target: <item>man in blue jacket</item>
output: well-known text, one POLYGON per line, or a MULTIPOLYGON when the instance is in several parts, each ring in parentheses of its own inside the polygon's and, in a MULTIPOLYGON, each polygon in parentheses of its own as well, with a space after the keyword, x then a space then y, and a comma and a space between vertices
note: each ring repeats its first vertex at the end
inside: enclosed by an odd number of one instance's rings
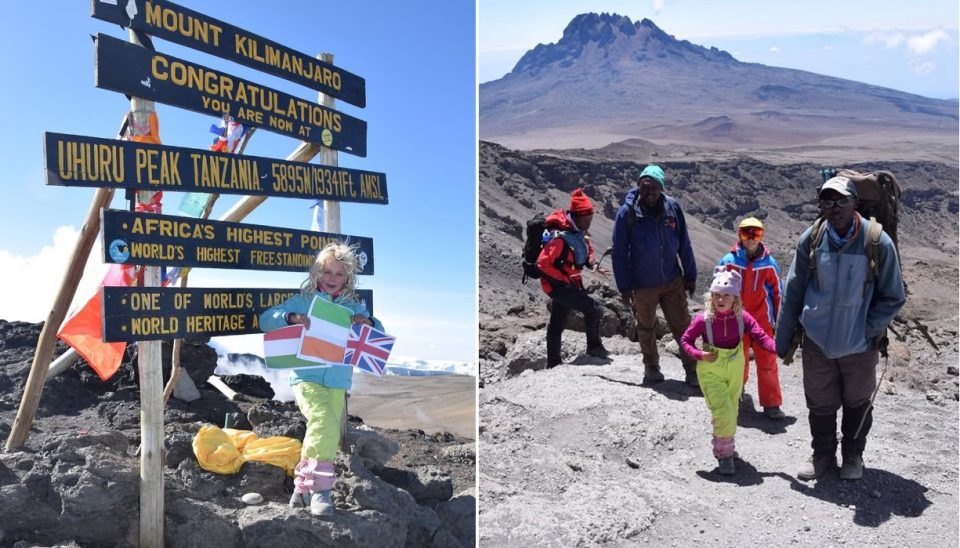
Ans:
POLYGON ((875 253, 876 271, 869 264, 866 250, 872 222, 856 213, 857 193, 855 185, 846 177, 834 177, 823 184, 819 192, 819 206, 827 226, 822 238, 811 238, 812 226, 801 235, 786 282, 776 329, 777 354, 782 358, 786 355, 795 331, 802 328, 802 367, 813 453, 800 467, 797 478, 809 481, 836 467, 837 413, 842 406, 841 479, 854 480, 862 478, 864 449, 872 421, 872 396, 876 387, 876 369, 881 348, 885 353, 886 329, 906 301, 896 249, 888 235, 881 232, 875 253))
MULTIPOLYGON (((665 175, 659 166, 649 165, 642 171, 636 188, 630 190, 617 213, 614 225, 612 259, 616 284, 624 302, 633 307, 637 323, 637 332, 644 363, 644 383, 663 381, 655 335, 656 310, 659 305, 677 343, 691 321, 685 290, 692 295, 696 287, 697 270, 684 216, 679 203, 664 193, 665 175)), ((696 362, 680 349, 687 384, 697 387, 696 362)))

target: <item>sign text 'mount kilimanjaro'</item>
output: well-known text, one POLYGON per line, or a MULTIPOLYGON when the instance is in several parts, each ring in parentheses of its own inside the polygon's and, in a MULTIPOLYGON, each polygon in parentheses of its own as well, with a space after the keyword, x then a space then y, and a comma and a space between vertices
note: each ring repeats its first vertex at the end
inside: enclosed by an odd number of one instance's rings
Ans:
POLYGON ((373 242, 371 238, 330 233, 289 229, 222 221, 201 220, 187 217, 104 209, 101 213, 101 231, 104 262, 152 266, 175 266, 307 272, 318 254, 327 244, 340 242, 355 246, 359 269, 358 274, 374 275, 373 242))
POLYGON ((366 153, 367 122, 348 115, 267 87, 186 61, 152 51, 106 35, 98 34, 96 38, 96 56, 95 85, 100 88, 219 117, 227 113, 241 124, 264 129, 363 157, 366 153))
POLYGON ((387 204, 386 174, 375 172, 253 156, 229 154, 205 150, 54 133, 45 133, 45 160, 47 184, 86 187, 106 187, 156 191, 160 190, 270 196, 362 203, 387 204))
MULTIPOLYGON (((103 287, 102 311, 103 325, 102 339, 106 342, 124 342, 248 334, 261 332, 258 316, 267 309, 283 302, 299 290, 251 288, 244 289, 103 287)), ((372 290, 356 290, 357 296, 372 316, 373 312, 372 290)))
POLYGON ((363 78, 325 62, 229 24, 173 3, 162 0, 128 0, 124 2, 91 0, 91 15, 96 18, 136 30, 242 64, 311 88, 360 107, 366 106, 365 83, 363 78))

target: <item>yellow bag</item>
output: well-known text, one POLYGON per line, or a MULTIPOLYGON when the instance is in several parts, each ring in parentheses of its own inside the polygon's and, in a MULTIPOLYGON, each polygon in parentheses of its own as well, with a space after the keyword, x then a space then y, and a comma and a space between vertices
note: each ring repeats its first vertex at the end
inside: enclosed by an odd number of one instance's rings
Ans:
POLYGON ((235 474, 246 461, 256 461, 274 465, 283 468, 288 476, 292 476, 295 467, 300 459, 302 442, 292 438, 277 436, 261 439, 253 432, 227 428, 223 429, 213 425, 204 425, 193 439, 193 450, 202 469, 222 474, 235 474))

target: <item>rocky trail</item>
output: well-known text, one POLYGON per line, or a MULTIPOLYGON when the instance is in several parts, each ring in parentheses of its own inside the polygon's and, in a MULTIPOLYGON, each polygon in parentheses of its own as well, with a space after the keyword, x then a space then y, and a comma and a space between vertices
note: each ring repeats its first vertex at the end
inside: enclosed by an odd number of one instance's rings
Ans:
MULTIPOLYGON (((607 341, 613 356, 608 361, 579 355, 569 363, 550 370, 528 370, 505 381, 489 384, 481 391, 480 543, 492 546, 692 545, 737 546, 756 544, 787 546, 957 546, 957 500, 958 410, 955 402, 910 389, 894 389, 885 381, 877 397, 874 423, 865 455, 866 471, 859 482, 840 481, 836 470, 814 482, 796 480, 796 469, 810 451, 800 363, 779 368, 787 418, 772 422, 751 406, 742 406, 737 434, 737 474, 732 477, 719 476, 710 447, 710 413, 698 392, 684 384, 680 359, 660 350, 666 381, 645 386, 637 344, 619 336, 607 341)), ((543 330, 525 333, 517 343, 529 353, 542 352, 543 330)), ((569 333, 574 343, 571 354, 584 351, 582 333, 569 333)), ((887 370, 888 376, 905 366, 893 358, 887 370)), ((756 402, 756 381, 752 377, 747 389, 756 402)))

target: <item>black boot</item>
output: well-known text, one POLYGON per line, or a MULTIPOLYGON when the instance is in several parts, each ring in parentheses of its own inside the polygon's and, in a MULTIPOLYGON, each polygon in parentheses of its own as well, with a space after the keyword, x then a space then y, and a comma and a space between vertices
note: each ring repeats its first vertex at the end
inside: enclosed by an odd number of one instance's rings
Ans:
POLYGON ((602 310, 601 305, 594 303, 593 309, 589 312, 584 314, 586 339, 587 339, 587 354, 594 357, 605 358, 609 358, 609 351, 603 346, 600 334, 600 327, 602 315, 602 310))
POLYGON ((865 448, 867 435, 872 425, 872 406, 869 402, 857 408, 844 406, 841 427, 842 436, 841 447, 841 452, 843 459, 840 475, 841 479, 856 480, 862 478, 863 466, 862 454, 865 448))
POLYGON ((811 445, 813 451, 812 456, 802 463, 798 471, 797 478, 803 480, 810 480, 818 478, 824 472, 836 466, 836 458, 837 438, 836 434, 837 422, 836 412, 826 415, 816 415, 810 411, 808 418, 812 438, 811 445))

